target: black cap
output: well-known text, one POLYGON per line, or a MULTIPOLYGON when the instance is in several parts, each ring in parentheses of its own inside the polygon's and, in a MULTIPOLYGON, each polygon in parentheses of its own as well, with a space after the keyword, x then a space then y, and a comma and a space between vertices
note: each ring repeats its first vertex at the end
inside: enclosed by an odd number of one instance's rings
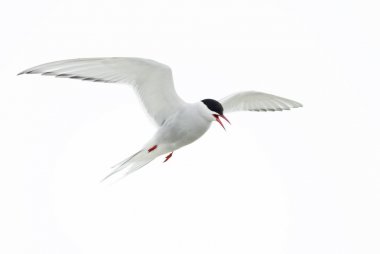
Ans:
POLYGON ((218 101, 211 99, 205 99, 201 101, 210 109, 210 110, 215 112, 219 114, 219 115, 223 115, 223 110, 224 112, 223 106, 218 101))

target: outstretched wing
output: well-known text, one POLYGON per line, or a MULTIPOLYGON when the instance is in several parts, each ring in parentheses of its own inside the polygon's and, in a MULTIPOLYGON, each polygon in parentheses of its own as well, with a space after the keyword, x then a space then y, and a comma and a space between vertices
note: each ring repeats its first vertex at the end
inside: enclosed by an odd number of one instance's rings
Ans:
POLYGON ((18 74, 38 74, 97 82, 114 83, 123 83, 132 85, 142 102, 147 112, 153 119, 158 126, 162 125, 166 118, 176 112, 181 107, 186 103, 177 95, 174 87, 171 69, 165 65, 149 59, 119 57, 121 58, 87 58, 64 60, 43 64, 26 70, 18 74))
POLYGON ((288 110, 294 108, 302 107, 302 104, 292 100, 273 95, 260 92, 252 91, 246 91, 233 94, 222 99, 220 101, 224 109, 224 112, 245 111, 277 111, 288 110))

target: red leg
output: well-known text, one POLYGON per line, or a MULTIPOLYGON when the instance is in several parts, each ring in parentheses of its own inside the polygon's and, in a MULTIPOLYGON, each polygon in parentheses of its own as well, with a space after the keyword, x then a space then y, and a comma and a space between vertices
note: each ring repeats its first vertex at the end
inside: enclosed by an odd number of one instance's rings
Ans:
POLYGON ((157 148, 157 145, 155 145, 150 148, 148 150, 149 153, 153 151, 157 148))
POLYGON ((169 160, 172 156, 173 152, 172 152, 165 157, 166 159, 163 161, 165 162, 169 160))

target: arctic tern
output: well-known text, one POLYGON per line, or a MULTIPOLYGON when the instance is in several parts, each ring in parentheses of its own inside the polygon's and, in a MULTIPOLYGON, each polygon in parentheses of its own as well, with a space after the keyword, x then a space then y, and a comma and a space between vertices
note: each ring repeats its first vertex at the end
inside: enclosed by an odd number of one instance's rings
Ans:
POLYGON ((235 93, 219 100, 206 99, 193 103, 188 103, 181 99, 175 91, 171 69, 166 65, 149 59, 126 57, 114 57, 112 58, 88 58, 72 59, 52 62, 36 66, 22 72, 18 74, 39 74, 64 78, 77 79, 96 82, 113 83, 122 83, 131 85, 142 102, 148 114, 153 120, 158 128, 152 138, 136 153, 114 166, 114 171, 103 179, 105 179, 125 168, 125 176, 139 169, 161 155, 166 154, 164 162, 170 159, 174 151, 193 142, 201 137, 209 128, 212 122, 216 121, 224 128, 221 118, 230 123, 224 114, 236 111, 280 111, 303 106, 298 102, 269 94, 255 91, 247 91, 235 93))

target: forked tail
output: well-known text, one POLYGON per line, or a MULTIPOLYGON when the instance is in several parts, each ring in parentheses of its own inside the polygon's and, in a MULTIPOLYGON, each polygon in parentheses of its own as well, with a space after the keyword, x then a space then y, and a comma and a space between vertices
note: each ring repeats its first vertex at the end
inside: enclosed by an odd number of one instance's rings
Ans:
POLYGON ((153 156, 144 149, 143 149, 124 160, 113 166, 113 171, 102 180, 102 182, 104 181, 115 174, 125 169, 125 173, 123 177, 128 175, 139 169, 147 164, 153 160, 156 156, 153 156))

